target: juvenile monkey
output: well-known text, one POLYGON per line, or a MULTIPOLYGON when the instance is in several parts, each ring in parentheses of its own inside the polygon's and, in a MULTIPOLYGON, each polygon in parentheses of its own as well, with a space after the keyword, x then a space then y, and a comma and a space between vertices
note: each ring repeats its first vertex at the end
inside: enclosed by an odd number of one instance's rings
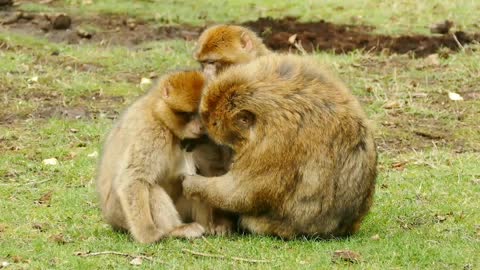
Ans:
POLYGON ((201 64, 204 71, 208 77, 212 77, 227 67, 233 65, 247 63, 261 56, 271 53, 266 47, 258 36, 252 31, 245 27, 234 25, 218 25, 207 28, 200 36, 194 54, 194 58, 201 64))
POLYGON ((181 140, 188 138, 198 138, 205 133, 198 116, 197 111, 204 80, 203 74, 198 71, 185 71, 168 74, 161 78, 155 87, 129 107, 109 134, 105 142, 103 156, 100 163, 97 181, 97 189, 104 218, 113 228, 128 230, 137 241, 143 243, 151 243, 167 236, 190 238, 199 237, 204 233, 204 228, 198 223, 183 224, 174 202, 182 196, 181 179, 186 172, 185 156, 180 144, 181 140))
POLYGON ((376 162, 377 158, 373 135, 366 116, 357 100, 344 85, 322 69, 315 62, 300 56, 271 54, 249 63, 228 68, 205 88, 200 105, 200 115, 209 134, 217 143, 229 145, 236 152, 229 172, 222 176, 209 178, 198 176, 187 176, 183 182, 185 196, 204 201, 212 206, 240 214, 240 226, 256 234, 278 236, 289 240, 297 236, 318 237, 346 236, 356 232, 372 203, 376 174, 376 162))

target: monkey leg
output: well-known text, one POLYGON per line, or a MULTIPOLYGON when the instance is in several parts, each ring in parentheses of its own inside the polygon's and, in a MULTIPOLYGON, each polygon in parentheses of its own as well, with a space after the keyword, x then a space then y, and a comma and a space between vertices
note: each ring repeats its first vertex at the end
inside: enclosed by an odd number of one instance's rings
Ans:
POLYGON ((130 232, 137 241, 143 243, 151 243, 157 241, 167 233, 167 231, 158 230, 153 220, 150 205, 150 184, 140 179, 123 179, 122 184, 118 190, 120 202, 125 215, 125 218, 130 232))
POLYGON ((170 196, 167 193, 162 187, 157 185, 152 185, 150 192, 150 204, 151 214, 153 221, 157 228, 163 231, 168 232, 172 230, 176 227, 182 225, 182 220, 181 222, 180 216, 175 207, 170 196))
POLYGON ((246 229, 252 233, 260 235, 270 235, 277 236, 281 238, 286 240, 294 238, 298 233, 289 223, 280 220, 276 220, 263 216, 241 216, 240 221, 240 227, 246 229))
POLYGON ((111 225, 114 230, 123 231, 128 230, 128 225, 125 219, 124 213, 121 207, 120 208, 120 203, 118 195, 114 192, 109 192, 104 203, 102 205, 102 212, 103 216, 107 223, 111 225))
MULTIPOLYGON (((152 186, 150 201, 152 211, 152 215, 155 225, 161 230, 167 232, 169 236, 183 238, 196 238, 202 236, 205 230, 200 224, 196 223, 183 224, 176 207, 168 193, 160 186, 152 186)), ((185 211, 188 207, 188 203, 183 207, 185 211)))
POLYGON ((222 176, 209 178, 196 175, 197 176, 187 176, 183 182, 184 193, 187 197, 196 199, 205 202, 214 208, 222 209, 230 212, 241 213, 250 213, 262 210, 262 198, 258 196, 259 189, 254 189, 249 185, 241 185, 236 181, 235 181, 230 173, 222 176))

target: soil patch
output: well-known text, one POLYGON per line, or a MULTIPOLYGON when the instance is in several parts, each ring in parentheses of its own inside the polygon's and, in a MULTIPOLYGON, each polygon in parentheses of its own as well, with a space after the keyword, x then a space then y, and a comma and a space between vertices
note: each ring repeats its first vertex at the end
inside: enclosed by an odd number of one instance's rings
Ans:
POLYGON ((470 34, 460 31, 449 33, 442 35, 433 35, 429 36, 423 35, 388 36, 371 33, 372 27, 348 25, 337 25, 324 21, 302 23, 291 17, 287 17, 279 20, 275 20, 271 18, 261 18, 256 21, 248 22, 244 24, 254 30, 262 36, 266 45, 275 50, 285 50, 294 48, 293 41, 299 43, 308 52, 316 50, 324 50, 331 51, 335 53, 345 53, 360 49, 371 52, 381 52, 383 51, 400 54, 411 53, 418 57, 423 57, 435 53, 442 47, 457 51, 464 45, 475 42, 480 42, 480 33, 470 34), (294 39, 290 37, 296 35, 294 39))
MULTIPOLYGON (((391 36, 372 33, 373 27, 360 25, 338 25, 321 20, 316 22, 299 22, 295 17, 287 17, 282 19, 263 18, 241 24, 257 32, 264 40, 267 46, 274 50, 282 51, 297 50, 300 44, 305 51, 324 50, 339 54, 346 53, 359 49, 375 53, 386 52, 401 54, 411 53, 418 57, 423 57, 436 52, 443 47, 455 51, 468 44, 475 42, 480 42, 480 33, 468 33, 460 31, 439 35, 415 35, 391 36)), ((131 18, 116 16, 101 16, 81 17, 69 16, 68 24, 61 26, 67 29, 58 29, 58 22, 60 17, 64 21, 63 15, 55 14, 48 14, 26 13, 19 11, 0 11, 0 17, 4 18, 0 27, 8 30, 43 36, 55 42, 66 42, 71 44, 92 43, 99 43, 103 45, 112 45, 133 46, 149 41, 171 39, 195 40, 206 27, 186 26, 156 26, 152 23, 140 21, 131 18)))

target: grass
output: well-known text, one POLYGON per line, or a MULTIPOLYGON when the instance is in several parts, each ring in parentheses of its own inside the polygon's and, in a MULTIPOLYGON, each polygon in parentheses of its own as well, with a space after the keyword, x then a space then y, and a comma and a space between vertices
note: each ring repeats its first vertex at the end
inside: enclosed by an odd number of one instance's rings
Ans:
MULTIPOLYGON (((0 95, 0 262, 9 262, 12 269, 63 269, 130 268, 129 258, 112 255, 89 257, 74 256, 76 252, 113 250, 130 254, 145 254, 154 258, 153 262, 146 261, 139 267, 147 269, 243 269, 247 268, 310 269, 336 268, 377 269, 473 269, 480 267, 480 183, 480 136, 477 116, 480 112, 479 85, 480 55, 465 51, 440 59, 440 65, 426 66, 427 60, 401 55, 372 55, 361 51, 342 56, 320 52, 312 56, 330 66, 351 88, 361 101, 376 126, 380 157, 378 182, 374 206, 358 234, 350 238, 325 241, 282 241, 274 238, 249 236, 209 237, 208 241, 227 255, 272 260, 267 264, 254 264, 226 259, 196 257, 181 250, 186 249, 212 253, 211 246, 202 239, 191 241, 169 240, 153 245, 137 244, 127 235, 114 232, 101 220, 93 185, 98 152, 105 134, 112 125, 115 116, 145 90, 139 83, 152 72, 160 74, 168 69, 196 65, 191 58, 192 43, 178 40, 142 44, 133 48, 55 43, 33 36, 4 31, 0 35, 0 95), (359 252, 363 258, 356 264, 332 262, 332 253, 340 248, 359 252), (448 99, 448 91, 460 93, 466 99, 460 103, 448 99), (55 166, 44 165, 41 161, 54 157, 60 162, 55 166), (398 102, 398 108, 387 109, 383 106, 390 102, 398 102), (418 131, 436 135, 436 139, 419 136, 418 131)), ((178 23, 202 24, 209 20, 220 21, 241 21, 263 15, 303 14, 302 20, 321 18, 338 22, 347 22, 355 15, 384 33, 422 32, 429 23, 447 18, 453 19, 460 27, 470 27, 476 19, 471 11, 479 8, 477 1, 393 1, 388 4, 374 0, 343 2, 326 1, 322 3, 298 1, 269 1, 253 5, 249 1, 219 2, 201 0, 195 2, 197 13, 208 12, 207 20, 186 16, 192 9, 170 1, 137 1, 132 9, 130 1, 95 1, 90 5, 81 5, 81 1, 57 1, 55 5, 23 4, 20 8, 30 10, 67 10, 75 14, 107 13, 132 15, 162 23, 156 13, 163 13, 173 18, 179 15, 178 23)))

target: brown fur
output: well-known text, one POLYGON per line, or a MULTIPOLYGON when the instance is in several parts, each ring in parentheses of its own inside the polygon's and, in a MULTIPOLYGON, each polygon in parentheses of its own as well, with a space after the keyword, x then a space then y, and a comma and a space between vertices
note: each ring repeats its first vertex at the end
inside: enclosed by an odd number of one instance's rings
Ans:
POLYGON ((185 156, 179 142, 186 138, 196 138, 203 134, 201 123, 196 115, 204 80, 202 73, 197 71, 171 73, 163 77, 155 87, 129 107, 107 137, 98 173, 97 186, 103 215, 106 221, 115 228, 129 231, 138 242, 151 243, 168 236, 192 238, 201 236, 205 229, 197 223, 183 224, 175 207, 175 201, 182 197, 181 179, 185 173, 185 156))
POLYGON ((200 36, 194 55, 194 57, 202 66, 207 75, 214 75, 220 72, 225 68, 232 65, 246 63, 251 61, 259 57, 270 53, 261 40, 254 32, 245 27, 234 25, 218 25, 207 28, 200 36))
POLYGON ((223 176, 210 178, 198 176, 187 176, 183 183, 184 195, 204 201, 215 207, 241 214, 240 225, 253 233, 278 236, 287 239, 299 236, 327 237, 348 235, 356 232, 363 218, 367 213, 372 203, 376 174, 376 150, 371 128, 359 103, 345 86, 318 66, 316 62, 303 57, 290 55, 269 55, 258 59, 248 64, 232 67, 226 70, 204 90, 200 106, 200 114, 210 136, 218 143, 230 146, 236 152, 230 171, 223 176))

